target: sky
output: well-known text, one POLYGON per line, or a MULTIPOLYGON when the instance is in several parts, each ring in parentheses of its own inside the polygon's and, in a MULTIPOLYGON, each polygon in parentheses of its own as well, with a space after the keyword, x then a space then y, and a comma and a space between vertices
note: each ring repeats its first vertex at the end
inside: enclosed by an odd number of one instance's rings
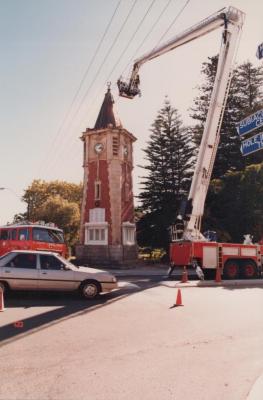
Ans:
POLYGON ((134 59, 155 47, 160 41, 164 42, 219 10, 230 5, 245 12, 246 17, 236 59, 237 64, 249 60, 256 66, 263 65, 256 57, 257 46, 263 42, 263 0, 234 0, 230 2, 221 0, 115 0, 0 0, 0 111, 1 133, 0 160, 0 199, 0 224, 11 222, 15 214, 26 210, 26 204, 21 201, 21 196, 34 179, 57 180, 79 183, 83 178, 83 160, 81 134, 87 127, 93 128, 107 88, 107 82, 111 82, 111 88, 115 101, 115 107, 123 126, 137 137, 134 147, 134 195, 138 194, 143 170, 137 166, 145 164, 143 150, 147 145, 151 126, 166 96, 178 110, 185 124, 190 124, 189 109, 198 93, 197 88, 201 78, 201 65, 210 57, 218 53, 221 39, 220 29, 143 65, 140 71, 142 96, 131 100, 118 97, 116 82, 120 75, 127 78, 134 59))

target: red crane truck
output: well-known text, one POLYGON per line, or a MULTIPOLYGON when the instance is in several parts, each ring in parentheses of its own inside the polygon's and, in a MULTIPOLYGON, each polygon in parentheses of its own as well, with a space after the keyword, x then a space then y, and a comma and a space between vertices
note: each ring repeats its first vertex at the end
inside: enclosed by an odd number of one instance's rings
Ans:
POLYGON ((239 277, 248 278, 254 278, 260 275, 263 261, 263 242, 254 245, 247 234, 247 244, 221 243, 210 241, 201 233, 201 224, 206 196, 210 181, 220 137, 220 130, 231 79, 232 66, 245 16, 243 12, 233 7, 227 7, 210 16, 139 58, 135 60, 130 79, 126 82, 120 78, 117 83, 120 95, 131 99, 140 93, 139 85, 140 81, 138 71, 143 64, 148 61, 219 28, 223 29, 221 45, 219 55, 217 71, 212 92, 208 111, 191 186, 187 202, 180 215, 178 215, 177 223, 171 227, 170 261, 172 268, 176 267, 197 266, 201 267, 205 276, 215 275, 216 269, 228 279, 235 279, 239 277))

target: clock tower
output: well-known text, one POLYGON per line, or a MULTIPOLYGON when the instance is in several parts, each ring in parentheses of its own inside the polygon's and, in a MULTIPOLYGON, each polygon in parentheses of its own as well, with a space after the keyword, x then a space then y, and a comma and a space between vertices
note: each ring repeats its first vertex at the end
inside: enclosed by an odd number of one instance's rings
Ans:
POLYGON ((133 142, 137 139, 129 132, 123 128, 114 111, 114 102, 109 86, 93 130, 88 127, 81 137, 84 147, 84 183, 81 216, 80 243, 76 248, 76 256, 84 262, 108 264, 112 262, 120 264, 137 259, 137 249, 135 231, 132 179, 133 161, 133 142))

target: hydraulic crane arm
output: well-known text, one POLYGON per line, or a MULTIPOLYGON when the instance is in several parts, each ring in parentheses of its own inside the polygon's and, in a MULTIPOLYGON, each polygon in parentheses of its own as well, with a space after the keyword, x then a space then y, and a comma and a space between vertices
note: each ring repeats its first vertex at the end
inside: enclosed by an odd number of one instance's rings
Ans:
MULTIPOLYGON (((120 78, 117 83, 119 88, 120 95, 126 97, 131 98, 140 93, 139 86, 139 77, 138 72, 140 67, 146 62, 210 32, 222 26, 223 30, 222 41, 219 55, 217 71, 201 142, 197 161, 188 198, 188 204, 192 205, 189 214, 189 219, 185 222, 183 232, 183 238, 189 240, 202 240, 204 238, 200 231, 206 196, 211 177, 212 172, 219 141, 220 130, 226 101, 229 89, 231 76, 231 69, 239 36, 244 20, 244 13, 236 8, 229 7, 223 9, 190 28, 167 42, 141 57, 135 61, 130 79, 128 83, 124 83, 120 78)), ((177 233, 176 228, 172 228, 172 232, 177 233)))
POLYGON ((117 82, 120 96, 131 98, 141 93, 139 87, 140 82, 138 73, 140 68, 143 64, 168 52, 176 48, 203 36, 213 31, 222 26, 224 27, 224 31, 223 35, 224 37, 229 23, 237 26, 242 27, 244 16, 243 12, 233 7, 228 7, 220 10, 216 13, 205 19, 179 34, 163 44, 157 47, 135 60, 130 78, 127 83, 120 78, 117 82))

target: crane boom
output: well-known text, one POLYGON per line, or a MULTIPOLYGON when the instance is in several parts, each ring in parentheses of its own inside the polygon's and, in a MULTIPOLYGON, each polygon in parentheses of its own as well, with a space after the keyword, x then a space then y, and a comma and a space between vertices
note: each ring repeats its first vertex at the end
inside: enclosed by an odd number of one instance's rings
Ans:
MULTIPOLYGON (((117 83, 119 88, 119 92, 120 96, 131 98, 140 93, 139 86, 139 77, 138 72, 140 68, 144 63, 162 55, 184 44, 201 37, 218 28, 223 27, 222 41, 218 61, 217 71, 212 92, 208 111, 194 173, 188 198, 188 204, 190 204, 189 220, 185 221, 183 232, 183 239, 194 241, 205 239, 200 231, 206 196, 212 173, 215 158, 218 146, 222 119, 229 89, 231 77, 231 70, 237 44, 244 20, 245 14, 241 11, 233 7, 229 7, 220 10, 214 14, 181 33, 162 45, 145 54, 134 62, 133 68, 130 79, 127 83, 119 79, 117 83)), ((174 239, 177 239, 177 228, 173 226, 172 231, 175 235, 174 239)))

